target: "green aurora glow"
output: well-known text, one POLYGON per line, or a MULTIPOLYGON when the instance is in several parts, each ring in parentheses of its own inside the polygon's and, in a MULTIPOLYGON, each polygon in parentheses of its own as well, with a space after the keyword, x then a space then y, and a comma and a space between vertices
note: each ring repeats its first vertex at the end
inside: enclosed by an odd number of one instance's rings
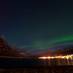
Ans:
POLYGON ((34 46, 32 47, 42 49, 46 49, 54 47, 58 45, 62 45, 72 43, 73 41, 73 35, 66 35, 64 36, 56 37, 52 39, 45 41, 40 41, 42 40, 37 41, 39 40, 33 42, 33 44, 34 46))

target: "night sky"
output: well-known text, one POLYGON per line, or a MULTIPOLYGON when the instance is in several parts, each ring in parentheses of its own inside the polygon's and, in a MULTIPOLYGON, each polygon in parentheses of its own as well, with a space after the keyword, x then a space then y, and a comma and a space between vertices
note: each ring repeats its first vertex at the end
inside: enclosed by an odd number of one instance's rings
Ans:
MULTIPOLYGON (((39 0, 13 0, 15 1, 8 0, 10 1, 6 0, 2 0, 0 3, 0 34, 5 36, 5 37, 10 44, 12 45, 16 45, 16 47, 25 48, 25 50, 28 50, 32 52, 37 51, 44 50, 42 49, 46 50, 58 44, 72 43, 73 39, 73 1, 68 0, 64 1, 66 0, 41 0, 43 1, 39 0)), ((55 49, 54 47, 53 49, 55 49)))

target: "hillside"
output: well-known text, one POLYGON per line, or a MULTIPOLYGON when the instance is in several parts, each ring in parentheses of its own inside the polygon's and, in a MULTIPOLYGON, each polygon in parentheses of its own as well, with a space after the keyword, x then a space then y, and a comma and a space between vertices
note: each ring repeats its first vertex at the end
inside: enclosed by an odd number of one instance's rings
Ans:
POLYGON ((17 50, 15 49, 17 48, 13 48, 9 46, 6 40, 2 37, 0 37, 0 56, 4 56, 15 57, 24 57, 28 55, 25 53, 24 54, 21 52, 17 50))

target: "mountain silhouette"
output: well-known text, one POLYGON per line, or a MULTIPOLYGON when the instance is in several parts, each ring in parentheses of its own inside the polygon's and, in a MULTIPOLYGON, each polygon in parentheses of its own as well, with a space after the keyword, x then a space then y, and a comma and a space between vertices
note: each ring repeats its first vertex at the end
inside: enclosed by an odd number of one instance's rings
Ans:
POLYGON ((28 55, 26 53, 24 54, 19 51, 15 48, 10 47, 8 43, 5 39, 5 38, 1 36, 0 39, 0 56, 4 56, 13 57, 24 57, 28 55))
POLYGON ((70 45, 64 45, 66 46, 62 45, 64 46, 60 46, 54 47, 57 49, 55 50, 49 50, 41 52, 37 55, 35 56, 53 56, 66 55, 73 54, 73 45, 72 44, 70 45))

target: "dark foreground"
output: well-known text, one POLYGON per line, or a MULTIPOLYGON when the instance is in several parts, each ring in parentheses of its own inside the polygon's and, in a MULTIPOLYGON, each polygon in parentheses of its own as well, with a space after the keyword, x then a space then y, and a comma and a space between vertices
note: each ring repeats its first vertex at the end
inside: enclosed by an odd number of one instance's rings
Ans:
POLYGON ((6 59, 8 58, 4 59, 6 58, 1 58, 0 61, 0 73, 73 73, 73 66, 69 65, 62 65, 58 66, 54 64, 55 65, 49 65, 51 66, 47 65, 44 65, 43 62, 36 59, 25 59, 27 60, 23 59, 22 60, 20 59, 6 59))
POLYGON ((4 69, 0 69, 0 73, 73 73, 73 66, 57 66, 51 67, 53 66, 49 67, 36 67, 38 68, 35 67, 31 68, 33 67, 27 68, 10 68, 4 69))

